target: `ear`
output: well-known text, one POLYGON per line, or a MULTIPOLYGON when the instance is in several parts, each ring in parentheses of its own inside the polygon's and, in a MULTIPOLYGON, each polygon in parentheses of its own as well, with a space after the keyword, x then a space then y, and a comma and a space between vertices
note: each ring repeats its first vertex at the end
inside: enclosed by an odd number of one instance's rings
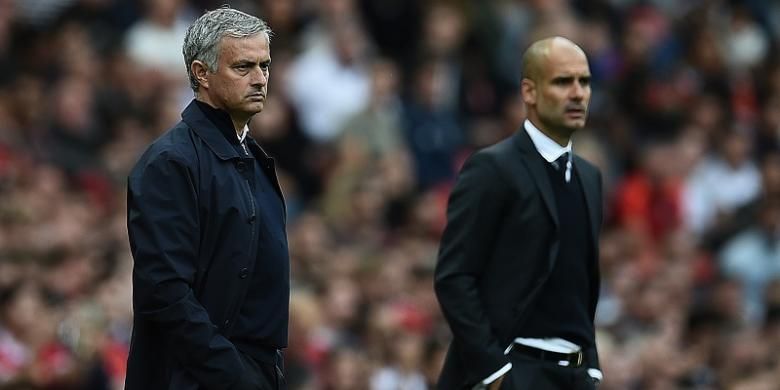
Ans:
POLYGON ((209 88, 207 75, 209 71, 208 67, 202 61, 198 60, 194 60, 191 65, 190 71, 198 81, 200 87, 209 88))
POLYGON ((527 78, 523 78, 521 82, 521 92, 523 101, 526 105, 531 106, 536 105, 537 96, 536 85, 534 81, 527 78))

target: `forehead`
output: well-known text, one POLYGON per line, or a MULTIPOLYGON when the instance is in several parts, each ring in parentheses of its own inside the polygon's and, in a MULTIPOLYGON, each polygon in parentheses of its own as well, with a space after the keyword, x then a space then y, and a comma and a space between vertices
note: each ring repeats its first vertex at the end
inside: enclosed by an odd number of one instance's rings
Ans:
POLYGON ((590 76, 590 71, 586 56, 582 51, 574 47, 555 47, 550 50, 545 57, 544 64, 542 67, 543 73, 546 77, 556 77, 561 75, 582 76, 590 76))
POLYGON ((220 62, 231 62, 240 59, 251 59, 260 62, 270 59, 270 51, 269 40, 265 33, 261 33, 252 36, 240 38, 226 36, 221 39, 219 46, 220 62))

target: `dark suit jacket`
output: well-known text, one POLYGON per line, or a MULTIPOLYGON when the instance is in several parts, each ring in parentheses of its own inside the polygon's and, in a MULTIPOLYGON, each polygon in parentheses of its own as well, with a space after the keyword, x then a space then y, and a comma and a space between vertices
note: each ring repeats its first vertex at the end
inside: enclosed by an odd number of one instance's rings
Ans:
MULTIPOLYGON (((435 290, 445 316, 453 332, 453 337, 440 378, 439 389, 458 389, 470 387, 486 378, 509 362, 504 352, 516 337, 523 320, 533 314, 531 308, 554 266, 559 248, 557 211, 551 185, 542 159, 525 130, 521 129, 511 137, 472 155, 465 163, 450 197, 447 214, 448 222, 442 239, 435 275, 435 290)), ((598 259, 598 234, 602 220, 601 179, 599 171, 585 160, 575 156, 572 164, 582 184, 590 218, 594 257, 598 259)), ((598 267, 592 267, 591 291, 583 292, 591 295, 590 319, 594 316, 599 287, 598 267)), ((584 351, 587 367, 599 368, 595 342, 584 351)))
MULTIPOLYGON (((156 140, 141 157, 128 177, 128 229, 132 254, 134 259, 133 286, 134 325, 127 368, 126 390, 207 388, 212 389, 242 388, 242 380, 250 377, 242 362, 240 353, 230 339, 230 330, 246 297, 252 278, 242 278, 243 274, 263 265, 259 255, 257 224, 280 224, 284 222, 255 218, 250 182, 254 180, 246 166, 253 161, 239 155, 234 147, 193 101, 182 114, 183 120, 156 140)), ((247 143, 254 156, 266 156, 251 138, 247 143)), ((277 194, 281 197, 281 191, 269 164, 268 171, 277 194)))

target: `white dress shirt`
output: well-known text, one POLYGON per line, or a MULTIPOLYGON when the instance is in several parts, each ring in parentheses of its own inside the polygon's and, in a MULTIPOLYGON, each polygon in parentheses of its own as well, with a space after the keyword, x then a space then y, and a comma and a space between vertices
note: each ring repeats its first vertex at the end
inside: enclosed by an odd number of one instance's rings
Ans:
POLYGON ((239 142, 243 142, 245 139, 249 131, 248 126, 249 125, 245 125, 242 130, 240 135, 238 135, 239 141, 239 142))
POLYGON ((246 144, 244 141, 249 131, 248 127, 246 124, 239 135, 237 132, 238 139, 241 146, 245 154, 245 155, 249 156, 250 153, 246 144))
POLYGON ((566 146, 562 146, 545 134, 531 123, 529 120, 525 120, 524 127, 537 150, 540 154, 548 163, 552 163, 562 156, 564 153, 568 153, 568 160, 566 164, 565 178, 567 183, 571 180, 572 160, 572 143, 571 139, 566 146))

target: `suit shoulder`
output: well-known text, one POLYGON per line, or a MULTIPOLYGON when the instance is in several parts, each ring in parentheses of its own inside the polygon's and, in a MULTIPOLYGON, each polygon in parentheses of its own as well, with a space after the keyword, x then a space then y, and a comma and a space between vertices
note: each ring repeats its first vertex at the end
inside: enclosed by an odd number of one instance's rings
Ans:
POLYGON ((493 186, 502 186, 511 176, 511 167, 516 166, 514 160, 518 158, 519 154, 510 141, 511 138, 478 150, 471 154, 465 162, 458 176, 458 182, 463 181, 467 182, 476 181, 483 184, 487 183, 493 186))
POLYGON ((520 154, 512 140, 511 136, 494 144, 481 149, 475 152, 470 158, 475 163, 492 167, 496 173, 501 172, 501 176, 505 174, 505 170, 515 166, 520 156, 520 154))
POLYGON ((499 164, 507 158, 515 154, 516 150, 514 148, 512 141, 512 136, 476 151, 471 157, 472 158, 488 160, 494 163, 499 164))
POLYGON ((600 169, 589 161, 574 153, 574 162, 580 169, 589 171, 591 173, 601 175, 600 169))
POLYGON ((514 136, 510 136, 502 140, 484 148, 480 151, 496 156, 504 155, 510 153, 516 152, 513 140, 514 136))

